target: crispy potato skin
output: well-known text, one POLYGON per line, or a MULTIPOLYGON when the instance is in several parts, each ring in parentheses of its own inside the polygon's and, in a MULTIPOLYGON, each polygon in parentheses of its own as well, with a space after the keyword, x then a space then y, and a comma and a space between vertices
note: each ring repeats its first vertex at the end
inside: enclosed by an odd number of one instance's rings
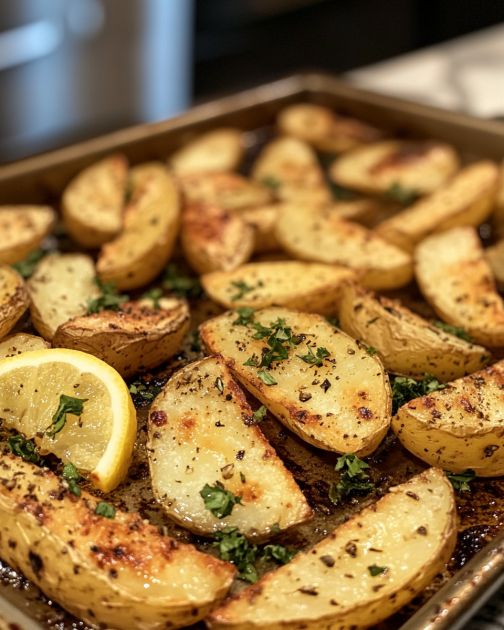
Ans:
POLYGON ((180 216, 179 194, 175 180, 161 163, 153 162, 140 165, 131 169, 130 175, 132 190, 131 199, 125 212, 123 231, 114 239, 103 246, 97 262, 97 273, 104 282, 113 282, 119 290, 127 290, 141 287, 147 284, 159 274, 171 256, 178 233, 180 216))
POLYGON ((202 134, 187 143, 172 155, 169 160, 169 164, 177 176, 190 175, 196 173, 204 173, 226 171, 233 171, 239 166, 244 152, 242 133, 239 129, 231 128, 218 128, 202 134))
POLYGON ((345 265, 359 272, 362 284, 373 289, 389 289, 404 286, 410 282, 413 276, 413 264, 411 256, 397 247, 387 242, 363 226, 349 221, 344 221, 329 207, 316 208, 298 204, 282 204, 275 228, 276 237, 284 250, 295 258, 307 261, 345 265))
POLYGON ((500 289, 504 288, 504 239, 494 245, 489 247, 485 251, 485 256, 490 266, 497 284, 500 289))
POLYGON ((469 165, 458 174, 444 187, 380 224, 376 229, 377 233, 390 242, 412 253, 417 243, 432 233, 440 232, 459 226, 477 226, 488 218, 493 209, 498 183, 498 170, 494 162, 484 161, 469 165))
POLYGON ((268 538, 280 528, 284 530, 311 517, 312 511, 298 486, 254 421, 251 409, 244 395, 220 357, 209 357, 185 367, 174 375, 152 405, 149 416, 149 463, 154 494, 169 516, 185 527, 199 534, 208 535, 228 527, 237 527, 241 533, 256 540, 268 538), (230 515, 218 520, 206 507, 199 493, 205 484, 213 485, 218 480, 227 490, 242 498, 242 504, 235 505, 230 515))
POLYGON ((215 272, 203 275, 201 281, 206 293, 215 301, 227 308, 237 308, 247 306, 255 308, 263 308, 271 306, 281 306, 314 313, 331 314, 337 311, 343 283, 356 278, 357 273, 345 267, 293 261, 279 261, 275 262, 260 262, 246 264, 231 272, 215 272), (252 289, 236 299, 237 292, 236 282, 243 282, 252 289))
POLYGON ((128 171, 128 161, 121 153, 107 157, 81 171, 68 185, 63 193, 62 200, 62 214, 65 227, 67 231, 76 242, 83 246, 92 248, 97 247, 114 238, 121 231, 128 171))
POLYGON ((181 242, 184 253, 191 267, 198 273, 206 273, 219 270, 228 271, 236 268, 248 260, 252 254, 254 247, 254 229, 240 216, 214 205, 200 204, 191 204, 185 207, 182 215, 181 242))
POLYGON ((76 253, 74 254, 51 254, 42 259, 27 284, 31 300, 30 311, 34 327, 46 340, 51 341, 60 325, 74 317, 82 315, 86 313, 89 301, 99 296, 101 292, 95 282, 95 270, 93 260, 88 256, 76 253))
POLYGON ((494 211, 492 217, 492 224, 495 236, 499 239, 504 239, 504 161, 502 161, 499 168, 500 177, 499 178, 499 184, 494 211))
POLYGON ((379 501, 355 515, 307 552, 301 552, 288 564, 265 575, 259 582, 243 591, 212 612, 207 621, 212 630, 346 630, 373 626, 398 610, 429 584, 437 573, 443 571, 455 547, 457 532, 457 519, 453 488, 440 469, 430 469, 393 488, 379 501), (386 568, 382 574, 372 576, 369 568, 374 565, 386 568), (350 574, 354 579, 350 588, 347 581, 350 574))
POLYGON ((30 300, 29 295, 22 277, 13 269, 9 266, 5 265, 0 265, 0 339, 9 333, 28 308, 30 300))
POLYGON ((353 283, 343 286, 339 318, 341 328, 349 335, 364 342, 378 351, 386 370, 420 379, 427 373, 444 382, 475 372, 491 359, 486 348, 466 342, 441 330, 408 309, 401 305, 399 301, 380 296, 353 283))
POLYGON ((189 311, 186 301, 174 298, 160 301, 161 309, 156 309, 146 303, 138 302, 125 303, 118 311, 105 310, 98 313, 74 318, 60 325, 53 338, 53 345, 87 352, 105 361, 125 377, 130 376, 140 371, 153 368, 169 358, 179 350, 183 338, 189 327, 189 311))
POLYGON ((237 314, 231 311, 207 321, 200 326, 201 340, 210 352, 222 355, 226 363, 244 386, 265 405, 283 423, 308 443, 323 449, 336 452, 354 453, 364 456, 374 451, 386 433, 390 420, 391 398, 389 382, 380 360, 370 355, 351 338, 331 325, 320 315, 303 313, 282 308, 269 308, 255 312, 255 321, 266 327, 279 318, 284 319, 294 334, 305 337, 290 353, 287 359, 273 364, 269 373, 277 381, 277 385, 266 385, 258 375, 258 367, 243 365, 252 356, 260 357, 266 342, 252 338, 256 331, 253 327, 236 325, 237 314), (307 338, 314 352, 315 347, 324 347, 330 355, 320 367, 308 364, 299 357, 308 353, 307 338))
POLYGON ((7 337, 0 342, 0 359, 12 357, 24 352, 45 349, 50 347, 50 344, 41 337, 35 335, 24 333, 17 333, 7 337))
POLYGON ((453 148, 446 144, 430 141, 410 141, 388 140, 360 147, 350 151, 335 161, 330 167, 329 174, 332 180, 339 185, 371 194, 384 194, 394 185, 423 194, 431 193, 445 184, 458 169, 459 159, 453 148))
POLYGON ((180 544, 173 539, 159 534, 156 528, 148 524, 137 514, 117 511, 113 520, 95 514, 96 499, 84 491, 79 499, 67 490, 60 479, 51 472, 37 467, 11 455, 3 455, 0 465, 0 554, 3 559, 37 585, 50 597, 88 624, 125 629, 157 630, 165 627, 177 628, 193 623, 209 611, 215 601, 223 597, 231 584, 234 569, 231 565, 199 552, 193 546, 180 544), (147 582, 150 586, 149 590, 144 589, 147 582))
POLYGON ((54 224, 56 217, 54 210, 47 206, 25 205, 18 205, 14 206, 0 206, 0 264, 11 264, 21 261, 32 251, 38 248, 43 240, 50 232, 54 224))
POLYGON ((432 393, 426 396, 412 400, 401 407, 392 422, 392 428, 405 448, 427 463, 455 472, 471 469, 479 476, 487 477, 504 475, 504 417, 502 413, 504 406, 504 360, 480 371, 451 383, 444 389, 432 393))
POLYGON ((424 296, 441 318, 448 323, 465 329, 475 341, 485 346, 495 347, 504 346, 504 302, 497 292, 491 268, 485 258, 483 249, 476 231, 469 227, 460 227, 426 238, 415 250, 415 272, 417 281, 424 296))

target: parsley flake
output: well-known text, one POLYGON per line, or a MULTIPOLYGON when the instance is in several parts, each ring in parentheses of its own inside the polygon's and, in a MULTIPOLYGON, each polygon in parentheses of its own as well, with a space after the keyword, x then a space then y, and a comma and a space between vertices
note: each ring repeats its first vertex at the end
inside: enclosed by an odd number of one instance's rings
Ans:
POLYGON ((179 297, 184 297, 190 299, 197 299, 203 294, 203 290, 199 281, 196 277, 186 274, 178 265, 171 263, 166 267, 162 283, 163 288, 179 297))
POLYGON ((277 382, 271 374, 265 370, 261 370, 257 372, 258 377, 262 380, 262 382, 269 386, 275 385, 278 383, 277 382))
POLYGON ((418 192, 412 189, 407 188, 396 182, 390 186, 386 193, 386 194, 391 200, 396 201, 401 204, 406 206, 410 205, 416 201, 420 196, 418 192))
POLYGON ((440 329, 449 334, 457 337, 469 343, 473 343, 473 339, 463 328, 454 326, 451 325, 439 320, 433 322, 435 327, 440 329))
POLYGON ((129 393, 133 396, 135 404, 138 406, 146 406, 150 404, 161 391, 161 387, 153 383, 147 384, 139 380, 136 380, 129 385, 129 393))
POLYGON ((81 489, 78 484, 82 478, 77 469, 71 462, 67 462, 63 468, 62 477, 67 481, 69 491, 76 496, 81 496, 81 489))
POLYGON ((367 567, 369 572, 372 577, 375 577, 384 573, 387 571, 387 567, 379 566, 375 564, 374 564, 367 567))
POLYGON ((375 347, 369 346, 367 346, 366 349, 367 354, 371 356, 377 355, 378 351, 375 347))
POLYGON ((269 188, 273 191, 277 191, 281 184, 281 181, 276 178, 272 176, 266 176, 261 180, 261 184, 269 188))
POLYGON ((251 285, 248 285, 245 281, 240 280, 236 281, 232 281, 231 286, 237 290, 231 297, 231 301, 236 301, 244 297, 248 293, 254 290, 255 287, 251 285))
POLYGON ((87 308, 87 314, 95 314, 105 310, 112 310, 117 311, 123 303, 129 300, 129 296, 119 294, 114 284, 115 283, 106 283, 102 281, 98 277, 94 280, 101 292, 100 296, 89 301, 87 308))
POLYGON ((261 405, 258 409, 254 411, 252 415, 254 425, 255 424, 257 424, 263 421, 267 414, 267 408, 263 405, 261 405))
POLYGON ((330 355, 329 351, 323 347, 318 347, 315 354, 310 346, 308 346, 308 353, 305 355, 296 355, 305 362, 309 364, 314 365, 319 367, 323 365, 323 360, 330 355))
POLYGON ((220 481, 216 481, 214 487, 206 484, 200 492, 200 496, 202 497, 206 508, 216 517, 221 519, 231 514, 235 504, 241 504, 241 496, 236 496, 231 492, 226 489, 220 481))
POLYGON ((470 484, 476 476, 474 470, 468 469, 461 473, 455 473, 447 472, 447 476, 455 490, 458 492, 470 492, 471 490, 470 484))
POLYGON ((25 259, 12 264, 12 266, 24 279, 28 279, 34 272, 40 260, 48 253, 41 249, 36 249, 28 254, 25 259))
POLYGON ((46 429, 45 434, 50 437, 54 438, 56 434, 60 432, 65 426, 68 414, 79 416, 83 413, 84 404, 88 399, 80 399, 62 394, 60 397, 59 406, 52 419, 51 425, 46 429))
POLYGON ((95 514, 105 517, 109 519, 115 519, 116 511, 114 507, 108 503, 103 501, 97 503, 95 510, 95 514))
POLYGON ((232 322, 232 325, 236 325, 247 326, 253 321, 255 312, 253 308, 249 307, 243 307, 235 309, 238 316, 237 319, 232 322))
POLYGON ((411 400, 431 393, 440 389, 444 389, 446 386, 438 381, 434 376, 426 375, 420 382, 408 377, 395 377, 392 386, 393 409, 392 410, 393 414, 397 413, 398 409, 403 405, 411 400))
POLYGON ((142 295, 142 299, 149 299, 153 301, 153 306, 156 310, 161 309, 160 300, 163 296, 163 291, 160 287, 156 287, 147 291, 142 295))
POLYGON ((370 466, 354 454, 345 454, 339 457, 335 466, 335 470, 341 472, 340 478, 338 482, 331 485, 329 492, 329 498, 334 504, 338 504, 344 498, 355 493, 367 493, 375 487, 371 481, 369 475, 366 471, 370 466))
POLYGON ((25 461, 37 464, 41 462, 41 459, 34 441, 26 438, 20 434, 9 436, 8 441, 8 446, 12 453, 20 457, 25 461))

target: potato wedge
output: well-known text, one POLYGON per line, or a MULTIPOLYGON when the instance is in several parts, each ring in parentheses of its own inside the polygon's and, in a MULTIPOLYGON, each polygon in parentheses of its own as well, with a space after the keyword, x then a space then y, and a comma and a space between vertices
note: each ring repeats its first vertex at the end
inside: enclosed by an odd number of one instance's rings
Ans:
POLYGON ((175 298, 165 298, 160 300, 158 310, 145 301, 124 303, 118 311, 105 310, 98 313, 73 318, 59 326, 53 338, 53 346, 73 349, 87 352, 105 361, 125 377, 130 376, 138 372, 154 368, 177 352, 180 348, 183 338, 189 327, 189 311, 186 301, 175 298))
POLYGON ((490 266, 497 284, 500 289, 504 289, 504 239, 494 245, 489 247, 485 251, 485 256, 490 266))
POLYGON ((174 179, 161 163, 152 162, 134 167, 130 173, 132 189, 131 199, 125 213, 123 230, 117 238, 105 244, 100 253, 97 264, 98 275, 104 282, 113 282, 121 291, 141 287, 147 284, 159 274, 170 258, 178 232, 180 209, 178 190, 174 179))
MULTIPOLYGON (((329 451, 367 455, 374 451, 386 433, 390 419, 391 398, 389 382, 380 360, 370 354, 344 333, 334 327, 319 315, 303 313, 282 308, 268 308, 256 312, 243 323, 236 313, 231 311, 207 321, 200 326, 201 339, 210 352, 221 354, 229 367, 246 388, 264 404, 283 423, 308 443, 329 451), (263 353, 272 349, 266 344, 271 333, 277 339, 292 336, 294 342, 282 344, 288 357, 280 360, 272 360, 269 368, 258 366, 265 361, 263 353), (266 335, 258 338, 257 324, 267 328, 266 335)), ((273 354, 284 352, 276 348, 273 354)))
POLYGON ((291 261, 249 263, 229 272, 215 272, 202 276, 201 281, 207 295, 226 308, 250 307, 261 308, 272 306, 281 306, 314 313, 329 314, 337 312, 343 283, 355 278, 356 274, 353 270, 335 265, 329 265, 291 261))
POLYGON ((149 463, 154 494, 170 517, 193 532, 208 535, 229 527, 236 527, 249 538, 262 539, 310 518, 312 511, 298 486, 254 421, 252 411, 242 391, 237 385, 220 357, 210 357, 184 367, 174 375, 154 402, 149 414, 149 463), (241 504, 234 505, 231 514, 218 519, 207 507, 200 493, 206 484, 214 487, 217 482, 241 499, 241 504))
POLYGON ((283 200, 293 200, 318 205, 331 202, 331 195, 316 155, 310 146, 295 138, 284 137, 273 140, 262 150, 255 163, 252 170, 253 179, 263 185, 271 187, 277 197, 283 200))
POLYGON ((179 180, 186 203, 191 204, 205 203, 211 205, 216 205, 226 210, 240 210, 251 207, 269 204, 274 199, 271 190, 236 173, 230 172, 197 172, 181 176, 179 180))
POLYGON ((349 335, 376 349, 388 371, 416 378, 421 378, 429 374, 444 382, 467 375, 479 369, 490 360, 490 355, 485 348, 465 341, 438 328, 403 306, 399 301, 380 296, 355 284, 349 284, 343 287, 339 317, 341 329, 349 335))
POLYGON ((403 189, 421 194, 431 193, 445 184, 458 170, 459 160, 456 152, 452 147, 443 143, 430 141, 411 141, 389 140, 356 148, 334 161, 329 170, 330 179, 339 185, 366 193, 377 194, 384 194, 391 190, 393 186, 399 186, 403 189))
POLYGON ((51 341, 58 327, 72 318, 86 313, 89 301, 99 296, 100 291, 95 281, 95 268, 91 258, 83 254, 58 254, 54 253, 47 256, 41 260, 27 284, 31 300, 30 311, 34 327, 46 339, 51 341))
POLYGON ((113 519, 95 514, 98 499, 83 491, 80 499, 66 489, 60 478, 47 469, 41 469, 12 455, 3 455, 0 490, 0 557, 13 568, 20 571, 47 595, 89 625, 128 630, 133 627, 156 630, 185 627, 206 615, 214 604, 225 595, 231 584, 234 573, 232 565, 200 552, 193 547, 160 534, 157 528, 147 523, 139 514, 116 511, 113 519))
POLYGON ((453 472, 462 472, 470 468, 479 476, 504 476, 504 360, 497 363, 471 375, 454 381, 445 388, 408 402, 399 409, 392 422, 392 427, 403 446, 416 456, 429 464, 439 466, 453 472))
POLYGON ((212 630, 231 628, 235 630, 301 630, 346 630, 373 626, 398 610, 426 587, 438 572, 442 572, 454 549, 457 535, 457 518, 453 489, 440 469, 430 469, 389 490, 388 494, 341 525, 309 551, 300 553, 288 564, 267 574, 256 584, 246 589, 211 613, 208 622, 212 630))
POLYGON ((186 259, 194 270, 199 273, 206 273, 219 270, 228 271, 236 268, 248 260, 252 254, 254 247, 254 229, 241 217, 214 205, 198 204, 193 204, 185 207, 182 215, 181 242, 186 259))
POLYGON ((221 171, 234 171, 239 165, 244 154, 243 134, 239 129, 231 128, 218 128, 211 131, 201 134, 176 151, 169 159, 169 164, 176 174, 180 176, 195 173, 203 173, 221 171))
POLYGON ((13 269, 9 266, 5 265, 0 265, 0 339, 9 333, 28 308, 30 301, 29 295, 22 277, 13 269))
POLYGON ((0 206, 0 264, 11 264, 21 261, 32 251, 38 248, 43 240, 52 229, 56 216, 54 210, 47 206, 20 205, 16 206, 0 206))
POLYGON ((415 254, 415 270, 417 281, 425 298, 429 302, 441 319, 454 326, 462 327, 476 342, 486 346, 504 346, 504 302, 497 292, 491 268, 488 263, 476 231, 469 227, 460 227, 426 238, 417 248, 415 254))
POLYGON ((308 261, 345 265, 361 273, 361 282, 367 287, 377 289, 388 289, 401 287, 409 283, 413 276, 413 263, 410 255, 379 237, 361 225, 343 220, 329 208, 312 208, 302 205, 291 204, 283 204, 275 228, 276 236, 283 249, 296 258, 308 261))
POLYGON ((278 114, 277 123, 280 133, 291 136, 308 143, 318 150, 333 153, 343 152, 361 145, 379 140, 383 135, 380 130, 357 119, 340 116, 329 109, 319 105, 307 103, 302 103, 286 107, 278 114))
POLYGON ((495 209, 492 218, 492 224, 495 236, 499 239, 504 239, 504 161, 501 163, 499 168, 500 174, 498 191, 496 197, 495 209))
POLYGON ((105 158, 83 170, 71 181, 63 192, 62 201, 62 214, 65 228, 74 241, 85 247, 95 248, 111 240, 120 232, 122 225, 128 174, 128 163, 126 157, 120 154, 115 154, 105 158))
POLYGON ((275 252, 281 249, 275 234, 274 226, 277 220, 279 207, 276 203, 267 205, 244 209, 239 212, 240 217, 249 225, 254 229, 254 253, 264 253, 275 252))
POLYGON ((18 333, 9 336, 0 341, 0 359, 11 357, 25 352, 39 350, 48 348, 51 345, 41 337, 35 335, 24 333, 18 333))
POLYGON ((493 208, 498 182, 498 169, 494 163, 486 161, 470 165, 457 174, 450 183, 430 196, 421 200, 377 226, 376 233, 388 241, 408 251, 412 252, 416 244, 430 234, 459 226, 477 226, 489 216, 493 208))

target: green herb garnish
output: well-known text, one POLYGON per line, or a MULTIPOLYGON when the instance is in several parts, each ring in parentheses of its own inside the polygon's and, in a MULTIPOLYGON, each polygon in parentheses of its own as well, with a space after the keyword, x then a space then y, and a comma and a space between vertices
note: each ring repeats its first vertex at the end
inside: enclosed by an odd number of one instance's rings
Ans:
POLYGON ((429 394, 440 389, 444 389, 446 386, 438 381, 435 377, 426 374, 423 379, 419 381, 406 377, 395 377, 392 386, 392 394, 393 400, 392 411, 394 415, 401 406, 413 399, 429 394))
POLYGON ((129 392, 133 395, 135 404, 142 406, 145 405, 150 404, 160 392, 162 388, 157 385, 153 384, 147 384, 139 380, 132 382, 129 386, 129 392))
POLYGON ((34 272, 39 262, 47 253, 47 252, 41 249, 36 249, 28 254, 26 258, 11 265, 24 279, 28 279, 34 272))
POLYGON ((114 507, 108 503, 103 501, 97 503, 95 510, 95 514, 111 519, 115 518, 116 511, 114 507))
POLYGON ((237 319, 232 322, 233 325, 238 325, 247 326, 253 321, 255 312, 253 308, 249 307, 243 307, 235 309, 238 316, 237 319))
POLYGON ((77 496, 81 496, 81 489, 79 485, 79 482, 82 478, 77 469, 72 463, 68 462, 63 469, 62 476, 66 481, 68 485, 70 492, 77 496))
POLYGON ((203 498, 205 506, 215 517, 221 519, 231 514, 235 504, 241 504, 241 496, 236 496, 231 492, 225 489, 223 485, 220 481, 216 481, 215 486, 211 486, 206 484, 200 492, 200 496, 203 498))
POLYGON ((375 564, 374 564, 367 567, 369 572, 372 577, 375 577, 384 573, 387 569, 387 567, 379 566, 375 564))
POLYGON ((203 294, 203 290, 199 281, 196 277, 188 275, 182 271, 180 267, 173 263, 167 266, 165 270, 162 285, 164 289, 173 293, 177 296, 192 299, 197 299, 203 294))
POLYGON ((276 178, 272 176, 266 176, 261 180, 261 184, 269 188, 274 191, 277 191, 281 184, 281 181, 276 178))
POLYGON ((296 355, 301 359, 308 364, 315 365, 319 367, 323 365, 323 360, 330 355, 329 351, 323 347, 318 347, 315 354, 310 346, 308 346, 308 354, 304 355, 296 355))
POLYGON ((263 547, 262 551, 263 557, 267 559, 271 559, 275 560, 278 564, 286 564, 292 560, 295 555, 295 552, 281 545, 273 544, 268 544, 263 547))
POLYGON ((254 411, 252 415, 253 421, 254 425, 263 421, 267 414, 267 408, 263 405, 261 405, 258 409, 254 411))
POLYGON ((100 296, 89 301, 87 308, 87 314, 93 314, 98 313, 104 310, 112 310, 117 311, 123 303, 129 300, 129 296, 119 294, 114 284, 103 282, 97 277, 95 281, 101 292, 100 296))
POLYGON ((195 330, 190 333, 190 350, 194 352, 201 352, 202 348, 200 335, 199 330, 195 330))
POLYGON ((160 304, 160 300, 163 296, 163 290, 158 287, 151 289, 147 291, 142 295, 142 299, 149 299, 153 301, 153 306, 156 310, 161 308, 160 304))
POLYGON ((237 291, 230 297, 231 301, 236 301, 244 297, 248 293, 254 290, 255 286, 248 285, 245 281, 239 280, 231 282, 231 286, 237 291))
POLYGON ((19 434, 8 437, 8 446, 12 453, 20 457, 25 461, 37 464, 41 462, 41 458, 38 453, 38 449, 33 440, 27 439, 23 436, 19 434))
POLYGON ((476 476, 474 470, 468 469, 461 473, 454 473, 448 472, 446 473, 448 478, 457 492, 470 492, 471 490, 470 484, 476 476))
POLYGON ((396 201, 401 204, 406 206, 410 205, 416 201, 421 195, 415 190, 406 188, 396 182, 390 186, 386 193, 386 194, 391 200, 396 201))
POLYGON ((329 498, 333 503, 338 504, 344 498, 355 493, 366 493, 373 489, 374 485, 370 480, 369 474, 365 471, 371 467, 354 454, 345 454, 339 457, 335 466, 335 470, 341 472, 339 481, 331 486, 329 492, 329 498))
POLYGON ((369 346, 367 346, 366 349, 367 354, 371 356, 377 355, 378 351, 375 347, 369 346))
POLYGON ((67 414, 71 414, 79 417, 83 412, 83 407, 87 399, 80 399, 62 394, 60 397, 59 405, 56 412, 53 416, 51 424, 45 431, 45 435, 54 438, 56 434, 60 432, 65 426, 67 418, 67 414))
POLYGON ((261 370, 257 372, 258 376, 262 381, 264 383, 269 386, 275 385, 278 383, 277 382, 271 374, 265 370, 261 370))
POLYGON ((439 320, 433 322, 434 326, 440 329, 449 334, 457 337, 469 343, 473 342, 472 338, 463 328, 454 326, 451 325, 439 320))

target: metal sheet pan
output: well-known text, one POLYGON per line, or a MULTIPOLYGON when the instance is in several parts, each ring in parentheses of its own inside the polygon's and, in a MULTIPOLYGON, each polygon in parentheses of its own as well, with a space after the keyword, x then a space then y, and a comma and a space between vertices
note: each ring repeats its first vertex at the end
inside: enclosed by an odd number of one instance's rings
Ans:
MULTIPOLYGON (((436 138, 452 143, 468 158, 481 157, 500 159, 504 156, 504 125, 359 90, 331 76, 312 73, 298 75, 198 106, 179 117, 158 123, 137 126, 53 152, 0 167, 0 204, 29 202, 57 204, 62 189, 72 176, 98 158, 114 151, 123 151, 133 163, 164 158, 193 135, 219 125, 237 126, 249 132, 251 155, 270 132, 277 112, 288 103, 306 101, 324 104, 389 129, 397 134, 436 138)), ((378 628, 385 630, 443 630, 459 628, 469 616, 504 580, 504 480, 481 480, 476 482, 474 493, 458 500, 462 534, 448 573, 437 578, 421 597, 378 628)), ((317 515, 312 525, 287 534, 281 542, 301 546, 314 542, 349 513, 358 509, 370 499, 359 500, 340 508, 333 508, 325 499, 323 484, 332 480, 334 462, 329 456, 315 452, 274 422, 266 422, 264 428, 266 434, 293 473, 314 506, 317 515)), ((0 628, 85 628, 82 624, 40 599, 39 593, 11 570, 0 564, 0 628)), ((386 440, 373 459, 383 487, 403 481, 423 466, 390 440, 386 440)), ((114 500, 132 509, 138 509, 156 522, 163 523, 163 517, 150 500, 148 478, 142 474, 142 445, 139 444, 132 483, 135 491, 115 493, 114 500)), ((167 373, 177 367, 172 364, 167 373)), ((178 532, 181 539, 187 534, 178 532)))

